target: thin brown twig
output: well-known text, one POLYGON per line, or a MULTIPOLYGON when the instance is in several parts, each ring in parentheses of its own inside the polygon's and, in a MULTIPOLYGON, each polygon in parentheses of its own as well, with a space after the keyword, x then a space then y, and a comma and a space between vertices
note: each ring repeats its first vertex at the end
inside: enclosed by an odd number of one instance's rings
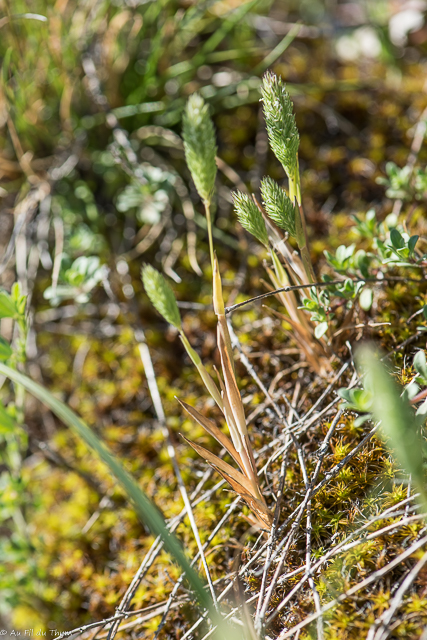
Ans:
POLYGON ((309 624, 344 600, 353 595, 373 582, 382 577, 422 547, 427 543, 427 536, 425 536, 413 544, 405 551, 395 558, 389 563, 382 568, 369 575, 366 579, 358 583, 323 607, 320 614, 316 612, 291 629, 282 631, 276 640, 284 640, 309 624))
MULTIPOLYGON (((237 304, 225 308, 225 313, 227 315, 246 305, 275 295, 279 293, 305 289, 313 287, 318 288, 326 287, 332 285, 343 284, 347 279, 338 279, 325 282, 316 282, 289 286, 273 290, 259 295, 237 304)), ((427 279, 395 276, 386 276, 388 277, 370 278, 364 278, 348 279, 355 283, 364 282, 375 282, 379 283, 396 282, 408 282, 427 283, 427 279)))
MULTIPOLYGON (((313 574, 319 570, 321 566, 337 555, 347 551, 396 529, 424 518, 426 514, 417 514, 398 521, 355 540, 351 540, 351 538, 367 529, 378 521, 398 517, 405 514, 405 510, 394 511, 395 506, 391 508, 379 516, 370 519, 362 526, 348 535, 345 539, 333 547, 313 564, 311 568, 313 574)), ((277 584, 281 584, 301 573, 305 575, 301 580, 292 590, 292 594, 288 593, 283 603, 283 607, 291 598, 303 585, 308 578, 305 565, 304 565, 281 576, 277 584)), ((414 511, 417 507, 413 504, 411 508, 414 511)))
POLYGON ((317 621, 317 640, 324 640, 324 634, 323 621, 321 611, 321 604, 320 597, 313 578, 311 558, 312 546, 312 534, 311 511, 311 498, 308 502, 306 510, 306 573, 308 580, 308 582, 312 592, 316 611, 319 615, 317 621))
MULTIPOLYGON (((306 488, 305 496, 303 501, 298 507, 296 516, 292 524, 288 535, 284 538, 276 551, 276 556, 281 546, 284 547, 278 564, 266 595, 259 615, 265 618, 269 603, 276 587, 277 583, 279 577, 288 552, 298 528, 304 512, 315 491, 316 487, 314 486, 317 481, 328 447, 329 442, 342 415, 342 411, 339 411, 325 437, 323 443, 318 461, 310 481, 305 480, 306 488)), ((270 563, 273 561, 274 557, 270 559, 270 563)))
MULTIPOLYGON (((184 572, 179 577, 169 597, 168 602, 160 622, 155 632, 153 640, 156 640, 165 623, 172 604, 184 577, 184 572)), ((211 533, 203 546, 204 551, 208 548, 209 544, 221 529, 231 514, 240 502, 240 497, 237 497, 230 506, 215 528, 211 533)), ((201 552, 198 552, 191 562, 191 566, 193 566, 197 560, 201 552)))
MULTIPOLYGON (((269 537, 265 562, 262 577, 260 590, 258 596, 257 610, 255 616, 255 629, 260 636, 263 631, 263 620, 260 616, 261 604, 265 593, 268 571, 269 562, 277 533, 277 528, 280 512, 281 503, 283 495, 286 471, 288 447, 284 450, 279 479, 279 485, 273 522, 269 537)), ((290 442, 289 433, 287 439, 285 446, 290 442)))
POLYGON ((427 551, 408 573, 391 601, 389 606, 386 610, 374 624, 369 631, 366 640, 386 640, 390 632, 389 625, 395 613, 401 604, 404 596, 420 572, 427 561, 427 551))

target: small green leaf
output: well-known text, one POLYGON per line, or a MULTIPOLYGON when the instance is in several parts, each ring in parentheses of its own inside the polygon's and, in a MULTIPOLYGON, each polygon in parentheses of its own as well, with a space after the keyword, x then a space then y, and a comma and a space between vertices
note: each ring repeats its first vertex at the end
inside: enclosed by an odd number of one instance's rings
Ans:
POLYGON ((0 337, 0 361, 5 361, 11 356, 13 352, 11 347, 10 345, 4 338, 0 337))
POLYGON ((15 303, 10 295, 4 290, 0 290, 0 318, 15 318, 18 314, 15 303))
POLYGON ((7 411, 2 402, 0 400, 0 433, 5 434, 13 432, 16 426, 16 424, 14 420, 7 411))
POLYGON ((416 396, 420 389, 420 388, 416 381, 412 380, 409 384, 405 386, 404 393, 401 395, 409 400, 411 400, 416 396))
POLYGON ((359 303, 361 308, 365 311, 369 311, 372 305, 373 301, 373 293, 372 289, 365 287, 362 291, 359 298, 359 303))
POLYGON ((325 334, 328 329, 328 324, 325 320, 325 322, 322 322, 315 327, 314 333, 316 338, 319 339, 325 334))
POLYGON ((401 249, 405 247, 405 242, 402 236, 398 230, 396 229, 392 229, 390 233, 390 239, 392 244, 395 249, 401 249))
POLYGON ((413 361, 413 365, 418 374, 425 380, 427 380, 427 366, 425 353, 422 349, 416 353, 413 361))
POLYGON ((418 234, 413 236, 411 236, 408 242, 408 247, 411 254, 414 252, 415 248, 416 245, 419 238, 418 234))

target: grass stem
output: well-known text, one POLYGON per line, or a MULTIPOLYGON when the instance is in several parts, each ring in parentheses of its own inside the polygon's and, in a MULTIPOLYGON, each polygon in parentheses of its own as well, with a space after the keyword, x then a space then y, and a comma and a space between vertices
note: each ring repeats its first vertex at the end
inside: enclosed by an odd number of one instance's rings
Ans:
POLYGON ((213 245, 212 228, 212 224, 210 208, 210 202, 204 200, 204 205, 205 209, 207 225, 208 232, 209 248, 212 271, 213 273, 214 267, 214 252, 213 245))

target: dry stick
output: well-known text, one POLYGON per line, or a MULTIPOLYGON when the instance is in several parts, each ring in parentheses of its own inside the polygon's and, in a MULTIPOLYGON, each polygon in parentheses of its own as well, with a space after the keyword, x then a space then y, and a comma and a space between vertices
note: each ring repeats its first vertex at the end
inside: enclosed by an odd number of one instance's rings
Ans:
MULTIPOLYGON (((323 410, 317 415, 312 418, 304 427, 297 430, 298 434, 304 433, 313 424, 322 418, 324 414, 331 410, 341 399, 340 398, 336 398, 323 410)), ((255 454, 256 459, 258 457, 267 450, 271 448, 283 439, 283 437, 287 440, 288 436, 288 432, 285 432, 284 436, 282 436, 278 437, 255 454)), ((265 549, 267 547, 267 543, 258 551, 258 552, 241 570, 240 575, 254 562, 265 549)), ((266 463, 263 468, 260 469, 259 474, 262 474, 271 462, 274 459, 283 453, 284 449, 282 447, 277 454, 277 451, 266 463)), ((293 517, 299 512, 299 506, 279 528, 278 533, 284 530, 287 525, 291 522, 293 517)), ((357 453, 357 448, 347 455, 345 459, 347 461, 357 453)), ((324 442, 319 450, 319 454, 327 451, 327 447, 324 442)), ((332 434, 330 432, 334 425, 332 425, 330 430, 326 436, 329 440, 332 434)), ((284 446, 287 447, 291 444, 289 443, 284 446)), ((316 489, 312 495, 318 491, 316 489)))
MULTIPOLYGON (((266 542, 246 564, 241 567, 238 572, 235 576, 221 593, 218 597, 218 601, 222 600, 232 588, 234 581, 238 576, 242 576, 249 568, 260 556, 267 549, 268 542, 266 542)), ((186 640, 193 632, 203 621, 206 617, 206 614, 203 614, 195 623, 184 635, 181 640, 186 640)), ((268 446, 255 453, 255 458, 258 458, 265 449, 269 448, 269 444, 268 446)), ((278 533, 283 529, 284 525, 283 525, 278 529, 278 533)), ((257 594, 253 599, 257 598, 259 596, 257 594)), ((264 471, 261 469, 259 473, 260 474, 264 471)), ((285 524, 288 524, 288 520, 285 524)))
MULTIPOLYGON (((425 518, 426 514, 417 514, 406 519, 391 524, 353 541, 349 542, 351 537, 370 527, 376 521, 400 516, 404 511, 395 511, 386 515, 382 515, 371 519, 356 531, 349 534, 346 538, 331 549, 311 566, 311 570, 313 574, 323 565, 336 555, 346 552, 358 546, 385 534, 398 528, 425 518)), ((281 576, 277 584, 282 584, 287 580, 299 574, 304 573, 304 575, 300 582, 293 587, 292 591, 287 594, 285 598, 280 604, 282 609, 292 597, 303 585, 307 581, 308 576, 304 565, 294 570, 281 576)), ((418 508, 413 505, 412 509, 418 508)))
MULTIPOLYGON (((244 574, 256 561, 262 554, 266 550, 268 542, 266 542, 245 565, 240 568, 238 574, 240 576, 244 574)), ((376 430, 372 430, 356 448, 346 456, 345 461, 348 462, 353 456, 357 454, 360 448, 372 437, 376 430)), ((302 504, 297 507, 280 527, 278 530, 278 534, 285 529, 288 525, 297 515, 302 508, 304 508, 304 504, 302 504)), ((186 640, 192 633, 203 621, 206 615, 200 617, 192 627, 186 632, 181 640, 186 640)), ((234 580, 231 580, 228 586, 218 595, 218 601, 222 600, 228 592, 232 589, 234 580)), ((321 483, 313 489, 309 497, 313 497, 321 487, 321 483)), ((336 471, 337 474, 341 468, 341 463, 333 468, 331 472, 336 471)), ((282 541, 277 551, 280 551, 285 541, 282 541)), ((269 565, 276 557, 274 554, 269 565)), ((339 398, 332 404, 336 404, 340 400, 339 398)), ((405 499, 403 502, 398 504, 406 503, 405 499)), ((389 509, 395 509, 395 506, 394 506, 389 509)), ((325 451, 326 453, 327 448, 326 446, 325 451)), ((265 449, 263 448, 259 453, 265 449)), ((414 495, 411 499, 415 497, 414 495)))
MULTIPOLYGON (((337 475, 344 465, 357 454, 362 447, 372 438, 378 427, 374 427, 365 437, 341 462, 334 466, 321 482, 310 491, 309 498, 312 498, 331 479, 336 475, 337 475)), ((323 443, 318 451, 320 455, 319 461, 316 467, 315 474, 327 450, 327 444, 326 439, 330 438, 336 426, 338 420, 342 414, 341 410, 335 418, 327 434, 323 443)), ((299 513, 305 509, 306 502, 304 500, 288 517, 280 527, 278 533, 282 532, 292 521, 299 513)), ((286 538, 281 541, 271 559, 270 564, 272 563, 277 556, 279 552, 283 547, 287 540, 286 538)), ((254 560, 253 558, 250 563, 254 560)))
MULTIPOLYGON (((407 494, 407 498, 410 498, 411 494, 411 489, 412 475, 410 474, 408 479, 407 494)), ((408 517, 409 509, 409 501, 405 510, 405 517, 408 517)))
POLYGON ((322 401, 330 392, 335 384, 341 377, 351 362, 346 362, 341 368, 322 394, 319 397, 312 407, 308 410, 303 419, 304 421, 314 412, 317 407, 322 401))
MULTIPOLYGON (((170 596, 161 620, 152 640, 156 640, 159 634, 166 622, 167 617, 174 599, 186 573, 182 573, 175 584, 170 596)), ((239 496, 238 498, 236 498, 227 511, 218 523, 203 546, 203 550, 206 550, 210 543, 218 532, 222 527, 232 512, 237 506, 241 500, 239 496)), ((201 552, 198 552, 191 562, 191 566, 193 566, 197 560, 201 552)))
POLYGON ((311 512, 311 498, 308 502, 306 510, 306 573, 309 585, 312 591, 316 612, 320 614, 317 620, 317 640, 324 640, 324 632, 320 598, 314 580, 311 565, 312 535, 311 512))
MULTIPOLYGON (((328 449, 329 442, 334 432, 343 412, 339 411, 335 417, 327 433, 321 446, 318 451, 319 455, 318 461, 310 483, 311 487, 312 487, 320 472, 321 465, 328 449)), ((280 528, 280 532, 284 530, 289 523, 297 516, 304 511, 306 503, 315 495, 319 489, 318 486, 306 491, 306 495, 304 500, 290 515, 280 528)), ((271 559, 270 564, 277 556, 282 547, 286 542, 286 538, 281 541, 271 559)), ((349 456, 355 455, 354 450, 345 458, 350 459, 349 456)))
POLYGON ((116 610, 115 616, 113 618, 112 625, 109 631, 108 636, 109 639, 114 637, 117 633, 120 621, 125 613, 139 585, 149 569, 152 563, 160 552, 163 545, 163 543, 160 537, 157 537, 149 551, 143 560, 139 568, 121 601, 120 605, 116 610))
MULTIPOLYGON (((321 611, 321 615, 333 608, 338 604, 367 586, 379 578, 385 575, 414 553, 425 544, 427 543, 427 535, 412 545, 408 549, 382 568, 375 572, 359 583, 324 606, 321 611)), ((316 613, 308 617, 290 630, 285 630, 278 636, 276 640, 284 640, 294 634, 299 630, 303 628, 318 618, 320 614, 316 613)))
MULTIPOLYGON (((234 332, 230 322, 228 324, 232 343, 238 348, 240 355, 240 359, 254 379, 274 408, 276 413, 285 426, 297 450, 298 458, 307 492, 309 492, 309 484, 305 462, 301 445, 293 432, 289 428, 286 419, 281 410, 261 381, 244 353, 237 337, 234 332)), ((275 586, 275 581, 279 575, 277 570, 270 586, 262 606, 260 603, 264 594, 267 571, 269 566, 269 557, 265 562, 262 585, 262 590, 258 604, 256 621, 255 623, 258 633, 263 632, 266 612, 275 586)), ((294 536, 298 528, 303 514, 303 510, 301 510, 291 527, 291 533, 284 552, 281 559, 283 563, 294 536)), ((271 545, 270 547, 270 556, 271 554, 271 545)), ((281 567, 279 562, 280 571, 281 567)))
POLYGON ((0 275, 4 272, 13 254, 16 240, 23 228, 30 220, 34 214, 40 202, 41 202, 50 194, 50 186, 48 182, 42 182, 38 187, 31 190, 23 200, 19 202, 15 208, 15 222, 13 231, 7 247, 0 263, 0 275))
POLYGON ((391 356, 395 354, 395 353, 414 341, 421 335, 422 335, 423 331, 417 330, 413 335, 408 338, 394 349, 389 352, 384 356, 380 360, 383 361, 387 359, 391 356))
MULTIPOLYGON (((396 507, 405 505, 408 501, 408 498, 395 505, 391 506, 380 516, 375 516, 356 531, 351 533, 346 539, 337 545, 320 559, 312 567, 312 571, 319 569, 321 565, 327 562, 332 556, 344 551, 348 550, 370 539, 387 532, 393 528, 404 525, 417 519, 423 518, 426 514, 416 515, 406 521, 400 521, 373 533, 359 540, 346 545, 346 542, 353 536, 372 525, 375 521, 389 518, 400 515, 400 512, 395 512, 396 507)), ((267 542, 260 550, 255 558, 253 558, 239 571, 239 575, 243 573, 255 560, 258 556, 266 547, 267 542)), ((304 566, 281 577, 280 582, 304 571, 304 566)), ((292 591, 286 599, 286 603, 292 596, 303 584, 307 579, 307 573, 301 581, 292 591)), ((201 617, 192 628, 183 636, 183 640, 189 636, 192 632, 203 620, 201 617)), ((218 598, 219 600, 231 589, 231 583, 218 598)), ((414 499, 417 496, 411 496, 410 500, 414 499)), ((258 597, 257 594, 254 598, 258 597)))
MULTIPOLYGON (((373 436, 374 436, 378 429, 378 425, 375 425, 372 430, 368 433, 356 447, 326 474, 325 478, 313 489, 313 495, 319 491, 324 486, 329 482, 329 480, 336 476, 349 460, 353 458, 373 436)), ((342 412, 339 413, 342 415, 342 412)))
MULTIPOLYGON (((423 519, 426 514, 419 514, 410 518, 405 521, 400 521, 374 532, 363 538, 348 544, 347 541, 353 536, 372 525, 376 520, 386 519, 400 515, 400 512, 394 512, 396 506, 404 505, 407 501, 407 498, 398 505, 395 505, 386 510, 382 515, 371 519, 356 531, 351 533, 347 538, 331 549, 311 567, 313 573, 316 571, 331 558, 335 555, 351 549, 365 542, 390 531, 394 528, 403 526, 417 520, 423 519)), ((306 571, 304 576, 298 584, 294 586, 292 590, 287 595, 280 605, 281 609, 287 604, 295 594, 304 584, 309 577, 306 571)), ((282 583, 286 580, 306 570, 304 566, 282 576, 278 582, 282 583)))
MULTIPOLYGON (((130 603, 138 587, 157 556, 163 547, 163 542, 159 536, 152 544, 150 549, 143 560, 128 589, 123 599, 130 603)), ((80 627, 72 631, 66 632, 58 636, 58 640, 62 638, 87 629, 104 626, 111 622, 115 622, 118 617, 123 618, 151 608, 147 607, 146 609, 135 612, 124 610, 123 612, 105 620, 93 623, 84 627, 80 627)), ((239 502, 241 498, 237 498, 231 505, 205 543, 204 548, 208 545, 239 502)), ((175 531, 181 521, 185 516, 187 512, 185 507, 181 513, 170 520, 167 525, 171 532, 175 531)), ((192 503, 193 507, 201 501, 207 499, 211 494, 211 489, 200 497, 198 501, 192 503)), ((203 478, 191 496, 192 499, 199 488, 207 479, 203 478)), ((198 552, 192 562, 197 561, 199 554, 198 552)), ((161 606, 161 603, 150 606, 153 607, 161 606)), ((160 610, 156 615, 162 613, 160 610)), ((220 484, 225 484, 223 480, 220 484)))
POLYGON ((270 291, 259 295, 237 304, 225 308, 225 315, 229 314, 233 312, 237 309, 246 305, 275 295, 282 292, 287 292, 315 287, 317 288, 326 287, 330 285, 343 284, 346 280, 350 280, 355 283, 362 282, 374 282, 383 283, 397 281, 409 282, 427 283, 427 279, 417 278, 412 278, 396 276, 386 276, 388 277, 374 278, 343 279, 324 282, 316 282, 289 286, 270 291))
MULTIPOLYGON (((306 493, 303 501, 299 506, 297 515, 291 526, 288 536, 282 542, 277 550, 275 555, 277 555, 281 545, 284 544, 284 549, 281 556, 260 612, 260 616, 265 617, 271 598, 276 587, 277 583, 279 577, 288 552, 298 528, 304 512, 309 502, 314 494, 313 486, 317 480, 327 451, 327 447, 342 414, 342 411, 339 411, 325 437, 321 448, 322 452, 319 458, 310 482, 306 481, 306 493)), ((271 616, 268 620, 270 623, 271 616)))
POLYGON ((230 321, 227 322, 233 346, 236 346, 239 352, 241 362, 246 368, 248 372, 253 378, 268 400, 272 405, 278 417, 283 423, 287 432, 288 432, 296 449, 299 462, 303 476, 304 481, 307 485, 308 479, 302 448, 299 441, 296 436, 290 428, 285 416, 258 376, 255 370, 249 361, 241 346, 237 336, 234 331, 230 321))
MULTIPOLYGON (((279 488, 277 494, 277 500, 275 509, 274 518, 268 542, 266 557, 259 595, 258 596, 258 602, 255 617, 255 628, 258 634, 262 634, 262 622, 263 622, 259 616, 261 604, 265 591, 268 572, 269 560, 271 556, 273 546, 276 538, 278 521, 280 516, 280 508, 283 495, 286 471, 288 448, 284 452, 280 473, 279 482, 279 488)), ((290 436, 288 434, 285 446, 290 442, 290 436)))
POLYGON ((390 603, 389 607, 374 624, 369 631, 366 640, 386 640, 390 633, 389 625, 396 611, 401 604, 404 596, 412 584, 427 561, 427 551, 409 572, 396 592, 390 603))
MULTIPOLYGON (((307 576, 305 576, 287 595, 278 606, 270 616, 268 622, 272 621, 284 607, 294 594, 302 585, 306 580, 307 576)), ((332 474, 330 473, 324 480, 315 487, 313 493, 315 493, 323 487, 331 478, 332 474)), ((360 449, 363 445, 376 431, 377 427, 375 427, 364 439, 356 449, 360 449)), ((334 468, 334 476, 338 472, 337 467, 343 468, 342 467, 341 463, 334 468)), ((354 454, 355 450, 351 453, 354 454)), ((324 611, 322 609, 322 614, 324 611)))
POLYGON ((55 251, 53 267, 52 274, 52 288, 54 292, 56 292, 61 266, 63 254, 64 242, 64 228, 62 218, 55 216, 53 220, 54 231, 55 237, 55 251))
MULTIPOLYGON (((235 618, 233 618, 234 614, 238 612, 240 608, 241 607, 234 607, 224 618, 224 620, 231 619, 235 622, 243 626, 241 620, 239 620, 235 618)), ((217 627, 213 627, 207 634, 203 636, 201 640, 207 640, 215 631, 217 627)), ((244 605, 246 605, 250 604, 255 600, 257 596, 255 595, 245 601, 244 605)), ((185 635, 182 639, 183 640, 187 637, 189 636, 185 635)))
MULTIPOLYGON (((167 605, 166 601, 158 603, 133 611, 126 611, 121 614, 121 622, 131 617, 140 616, 140 617, 130 623, 126 624, 119 629, 121 631, 132 626, 135 626, 159 616, 164 610, 167 605)), ((88 632, 99 627, 105 627, 116 620, 116 616, 112 616, 103 620, 90 623, 74 630, 65 632, 55 637, 59 640, 73 636, 78 633, 80 637, 84 638, 88 637, 93 640, 97 637, 101 639, 107 637, 107 633, 98 636, 100 629, 90 636, 89 637, 88 632)), ((185 597, 183 596, 172 606, 177 607, 185 603, 185 597)))
POLYGON ((118 617, 121 619, 147 612, 149 611, 156 610, 155 616, 159 615, 162 611, 157 612, 157 608, 162 608, 167 604, 163 602, 150 605, 142 609, 138 609, 134 611, 124 611, 121 613, 116 612, 112 617, 102 620, 98 620, 76 628, 69 631, 65 631, 54 637, 58 640, 62 640, 62 638, 66 638, 73 636, 77 633, 81 635, 85 632, 98 627, 104 627, 108 624, 116 621, 118 617))
POLYGON ((237 347, 241 361, 244 365, 248 372, 253 378, 266 397, 266 398, 273 407, 278 417, 283 423, 293 442, 297 450, 298 457, 305 482, 307 479, 307 474, 301 446, 296 436, 291 429, 283 413, 265 386, 260 379, 256 372, 243 350, 230 322, 227 322, 233 346, 237 347))

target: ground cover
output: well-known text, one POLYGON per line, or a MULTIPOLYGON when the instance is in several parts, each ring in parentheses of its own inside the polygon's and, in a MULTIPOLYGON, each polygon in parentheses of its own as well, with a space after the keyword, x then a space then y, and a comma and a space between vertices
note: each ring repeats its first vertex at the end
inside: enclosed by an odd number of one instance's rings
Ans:
MULTIPOLYGON (((245 609, 265 620, 267 638, 420 638, 426 625, 425 523, 416 508, 415 490, 400 462, 375 431, 375 421, 360 422, 355 407, 339 408, 344 399, 336 391, 358 383, 353 357, 357 345, 369 339, 381 346, 388 369, 403 388, 417 376, 413 355, 425 348, 425 265, 382 264, 366 275, 350 254, 336 254, 340 244, 370 253, 375 236, 389 241, 394 228, 418 236, 417 255, 425 254, 425 46, 422 25, 400 44, 390 38, 390 15, 368 12, 359 17, 309 2, 307 9, 268 3, 187 3, 166 2, 118 7, 106 3, 41 5, 38 18, 13 19, 11 14, 28 12, 28 6, 4 8, 2 107, 2 285, 8 293, 16 280, 14 321, 2 310, 2 338, 14 348, 6 361, 55 393, 93 428, 155 503, 192 560, 200 551, 182 496, 185 487, 216 594, 225 611, 244 619, 245 609), (247 522, 250 511, 178 434, 222 455, 221 448, 180 406, 176 398, 196 407, 205 417, 218 420, 219 415, 173 327, 154 311, 139 276, 143 262, 163 272, 177 298, 185 334, 213 376, 212 363, 219 367, 207 228, 204 209, 185 161, 181 119, 188 96, 198 91, 211 108, 219 160, 212 205, 213 231, 226 307, 266 292, 273 285, 264 266, 269 251, 239 225, 231 192, 258 192, 265 174, 285 186, 285 172, 269 147, 260 98, 261 77, 268 67, 286 81, 297 119, 302 197, 315 276, 337 274, 366 280, 383 272, 391 279, 367 284, 363 306, 358 293, 333 301, 327 315, 327 333, 314 338, 326 352, 310 362, 281 299, 269 297, 229 313, 237 378, 264 498, 277 519, 274 542, 247 522), (305 625, 306 617, 322 610, 322 616, 305 625), (24 312, 18 310, 21 295, 27 295, 24 312)), ((109 620, 78 632, 81 637, 203 638, 209 631, 177 566, 140 521, 115 480, 93 452, 29 394, 4 382, 1 412, 1 614, 4 627, 69 630, 109 620), (130 599, 128 589, 139 569, 140 575, 130 599)), ((194 565, 205 579, 205 568, 198 558, 194 565)))

